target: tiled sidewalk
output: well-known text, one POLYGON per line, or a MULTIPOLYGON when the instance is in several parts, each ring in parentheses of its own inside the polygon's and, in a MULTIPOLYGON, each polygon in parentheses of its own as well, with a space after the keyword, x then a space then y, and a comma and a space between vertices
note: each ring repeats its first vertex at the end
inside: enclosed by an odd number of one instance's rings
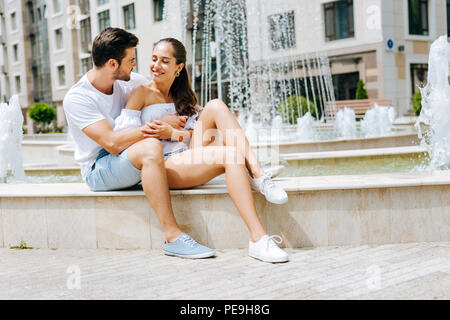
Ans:
POLYGON ((266 264, 248 257, 245 250, 234 250, 218 251, 217 258, 204 260, 187 260, 165 256, 158 250, 22 250, 0 249, 0 299, 450 299, 450 243, 419 243, 375 246, 309 248, 294 250, 288 249, 292 260, 285 264, 266 264))

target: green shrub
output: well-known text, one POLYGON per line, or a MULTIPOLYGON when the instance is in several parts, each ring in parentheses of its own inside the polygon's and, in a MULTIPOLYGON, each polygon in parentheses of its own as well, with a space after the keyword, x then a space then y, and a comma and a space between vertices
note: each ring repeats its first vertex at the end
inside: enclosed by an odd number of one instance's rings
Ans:
POLYGON ((42 103, 36 103, 29 109, 29 115, 31 119, 35 122, 39 132, 45 133, 49 131, 49 126, 57 117, 56 109, 52 106, 42 103))
POLYGON ((365 85, 363 81, 361 80, 359 80, 357 86, 356 96, 355 99, 359 100, 363 100, 368 99, 368 94, 365 88, 365 85))
POLYGON ((419 90, 413 95, 412 102, 412 108, 416 116, 419 116, 421 112, 422 106, 422 100, 421 91, 419 90))
POLYGON ((309 110, 308 107, 308 101, 305 97, 301 96, 300 99, 297 95, 292 95, 283 102, 278 108, 280 114, 284 112, 287 113, 288 119, 289 124, 294 125, 292 124, 297 124, 297 119, 305 114, 309 111, 314 118, 317 118, 316 113, 316 109, 314 103, 311 101, 309 101, 309 110), (301 106, 301 113, 300 110, 300 104, 301 106))

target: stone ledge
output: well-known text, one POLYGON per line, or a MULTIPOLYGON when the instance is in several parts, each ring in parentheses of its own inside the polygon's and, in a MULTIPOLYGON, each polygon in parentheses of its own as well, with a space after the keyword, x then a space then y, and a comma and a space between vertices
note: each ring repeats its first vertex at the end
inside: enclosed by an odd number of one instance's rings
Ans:
POLYGON ((323 159, 348 158, 381 156, 400 155, 408 154, 425 153, 428 151, 420 146, 404 146, 406 147, 382 148, 365 149, 347 150, 331 151, 315 152, 299 153, 281 154, 280 157, 283 160, 300 160, 323 159))
MULTIPOLYGON (((411 173, 398 173, 363 175, 327 176, 284 178, 275 179, 276 183, 281 186, 288 192, 300 192, 334 190, 409 187, 440 185, 450 185, 450 170, 444 171, 411 173)), ((25 198, 30 197, 98 197, 105 196, 109 197, 124 196, 144 196, 143 190, 99 192, 91 192, 85 183, 67 183, 65 184, 0 184, 0 198, 19 197, 25 198)), ((204 185, 186 190, 170 190, 171 195, 198 195, 227 194, 228 192, 226 188, 225 181, 221 179, 215 179, 204 185)))
POLYGON ((412 130, 403 130, 400 132, 393 132, 395 133, 380 136, 370 137, 355 137, 349 138, 341 137, 330 139, 319 140, 309 141, 305 140, 301 140, 286 142, 281 142, 276 144, 274 143, 256 143, 252 144, 252 147, 262 148, 266 147, 287 146, 297 145, 322 144, 339 143, 344 142, 367 141, 375 141, 396 138, 412 137, 417 138, 417 132, 412 130))
MULTIPOLYGON (((289 194, 289 202, 283 205, 274 205, 267 202, 261 194, 254 192, 255 205, 262 224, 269 234, 279 234, 285 239, 284 245, 291 248, 323 246, 450 241, 450 171, 432 173, 300 178, 276 180, 278 184, 285 186, 289 194)), ((21 239, 33 248, 114 248, 118 249, 159 248, 164 241, 163 231, 155 213, 141 191, 90 192, 86 184, 36 185, 0 185, 0 246, 18 245, 21 239)), ((222 181, 214 180, 209 184, 189 190, 171 191, 174 214, 181 228, 201 243, 218 249, 243 248, 248 247, 248 231, 222 181)))

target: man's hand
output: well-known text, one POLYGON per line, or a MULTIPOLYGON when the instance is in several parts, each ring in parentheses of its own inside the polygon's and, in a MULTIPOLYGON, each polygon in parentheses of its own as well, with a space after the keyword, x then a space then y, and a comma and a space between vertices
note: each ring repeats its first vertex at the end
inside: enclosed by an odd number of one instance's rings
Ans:
POLYGON ((148 121, 141 131, 143 132, 145 137, 150 137, 163 140, 164 139, 171 139, 174 132, 174 128, 172 126, 165 122, 157 120, 154 121, 150 123, 148 121))
POLYGON ((159 120, 162 122, 164 122, 168 124, 174 128, 175 129, 180 130, 178 129, 183 129, 186 123, 188 117, 186 116, 177 116, 177 114, 175 113, 173 114, 168 114, 161 119, 159 120))

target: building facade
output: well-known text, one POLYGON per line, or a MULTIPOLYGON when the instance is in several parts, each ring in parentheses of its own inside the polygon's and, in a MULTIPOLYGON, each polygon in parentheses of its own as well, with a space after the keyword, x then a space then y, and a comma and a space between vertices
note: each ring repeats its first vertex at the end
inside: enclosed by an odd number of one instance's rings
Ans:
MULTIPOLYGON (((259 57, 253 57, 250 53, 250 60, 257 61, 262 58, 275 60, 287 55, 293 56, 306 54, 316 51, 326 51, 330 60, 330 66, 337 100, 354 99, 358 80, 363 80, 370 99, 391 99, 400 116, 409 112, 412 95, 426 82, 429 47, 439 36, 449 34, 449 26, 450 0, 342 0, 336 1, 322 0, 318 1, 296 0, 277 1, 249 0, 253 7, 264 7, 266 17, 291 14, 292 27, 295 32, 294 40, 283 48, 273 48, 270 41, 263 41, 259 57)), ((249 23, 249 34, 256 33, 258 28, 267 34, 262 38, 271 39, 269 20, 249 23)), ((248 37, 250 41, 259 39, 248 37)))
MULTIPOLYGON (((316 1, 300 0, 247 0, 249 64, 280 59, 286 56, 300 57, 316 51, 325 51, 329 58, 337 100, 354 99, 358 79, 364 81, 370 98, 391 99, 399 115, 407 113, 410 108, 410 101, 418 85, 426 81, 428 52, 431 44, 439 35, 448 34, 450 0, 320 0, 316 1), (271 32, 271 21, 277 16, 286 16, 287 26, 295 36, 280 46, 273 46, 273 38, 281 36, 271 32), (256 8, 260 10, 258 15, 251 14, 256 8)), ((193 2, 185 0, 9 0, 0 0, 0 96, 2 101, 6 101, 14 94, 18 94, 26 119, 27 110, 34 102, 41 101, 54 105, 58 111, 58 123, 61 127, 65 121, 62 109, 62 101, 66 93, 92 66, 91 49, 92 41, 99 32, 108 26, 124 28, 137 35, 140 41, 137 51, 137 71, 145 76, 150 77, 149 67, 153 45, 160 39, 168 36, 178 38, 186 44, 188 56, 192 51, 193 2)), ((28 129, 32 132, 31 119, 27 119, 28 129)))
POLYGON ((179 5, 170 14, 163 17, 164 0, 135 1, 119 0, 0 0, 0 99, 7 102, 12 95, 18 93, 29 133, 33 132, 32 120, 28 116, 28 108, 36 102, 43 102, 56 106, 58 117, 58 126, 65 126, 65 120, 62 104, 63 99, 68 90, 92 67, 91 48, 93 39, 99 32, 107 27, 121 27, 137 35, 141 41, 137 49, 137 71, 149 78, 149 66, 153 45, 162 36, 168 36, 173 33, 180 35, 184 29, 181 25, 177 27, 163 28, 169 24, 168 17, 175 19, 179 5))

